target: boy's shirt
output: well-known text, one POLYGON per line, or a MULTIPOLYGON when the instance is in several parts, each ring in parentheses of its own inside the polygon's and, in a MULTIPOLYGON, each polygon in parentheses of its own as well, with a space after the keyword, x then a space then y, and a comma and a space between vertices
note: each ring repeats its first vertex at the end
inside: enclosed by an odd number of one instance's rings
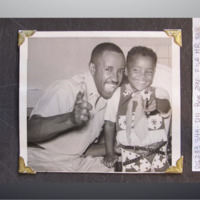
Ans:
MULTIPOLYGON (((119 87, 114 94, 111 99, 108 100, 106 109, 104 119, 116 123, 117 131, 117 142, 124 145, 130 145, 130 141, 128 141, 127 136, 127 110, 128 104, 132 97, 133 91, 129 83, 122 85, 120 89, 119 87)), ((134 101, 132 108, 132 117, 131 132, 130 136, 131 138, 131 145, 143 146, 152 144, 158 142, 163 141, 167 141, 167 136, 169 127, 169 123, 170 119, 168 113, 163 116, 159 113, 150 114, 147 119, 148 123, 148 133, 142 141, 135 132, 134 128, 135 124, 135 117, 137 106, 137 102, 134 101), (166 120, 164 117, 167 118, 167 123, 166 120)), ((155 95, 156 98, 169 100, 169 96, 167 92, 160 88, 155 88, 151 87, 152 95, 155 95)), ((138 94, 140 95, 145 92, 142 91, 138 94)), ((141 133, 144 129, 141 125, 141 133)))

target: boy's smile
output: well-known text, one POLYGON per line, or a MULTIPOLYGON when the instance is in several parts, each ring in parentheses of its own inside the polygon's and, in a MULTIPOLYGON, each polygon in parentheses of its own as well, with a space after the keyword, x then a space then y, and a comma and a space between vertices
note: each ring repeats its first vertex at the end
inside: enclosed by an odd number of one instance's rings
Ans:
POLYGON ((140 91, 145 89, 149 87, 152 83, 155 72, 155 65, 151 57, 149 56, 145 56, 138 54, 137 53, 127 65, 126 75, 127 75, 129 83, 134 90, 140 91))

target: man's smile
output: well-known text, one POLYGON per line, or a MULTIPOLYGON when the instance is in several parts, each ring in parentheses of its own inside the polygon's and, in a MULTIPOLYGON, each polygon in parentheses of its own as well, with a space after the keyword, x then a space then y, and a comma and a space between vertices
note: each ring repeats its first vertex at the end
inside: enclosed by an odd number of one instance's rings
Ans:
POLYGON ((107 92, 113 92, 116 88, 118 85, 119 84, 113 83, 106 83, 104 86, 104 87, 107 92))

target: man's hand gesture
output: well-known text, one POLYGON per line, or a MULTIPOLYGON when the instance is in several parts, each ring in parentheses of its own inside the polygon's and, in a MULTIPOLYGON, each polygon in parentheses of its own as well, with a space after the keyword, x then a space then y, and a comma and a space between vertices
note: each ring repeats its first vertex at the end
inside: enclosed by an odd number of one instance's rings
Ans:
POLYGON ((90 117, 90 112, 88 112, 92 109, 92 105, 88 102, 85 100, 84 99, 84 94, 83 92, 79 92, 77 95, 75 103, 74 108, 71 114, 71 120, 75 126, 79 126, 83 124, 88 121, 89 121, 90 117))

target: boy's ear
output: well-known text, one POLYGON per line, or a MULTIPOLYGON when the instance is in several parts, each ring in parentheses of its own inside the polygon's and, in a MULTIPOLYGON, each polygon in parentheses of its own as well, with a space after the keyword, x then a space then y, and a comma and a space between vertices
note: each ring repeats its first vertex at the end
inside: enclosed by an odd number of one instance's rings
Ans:
POLYGON ((89 64, 89 69, 92 75, 93 76, 94 76, 96 69, 95 64, 91 62, 89 64))

